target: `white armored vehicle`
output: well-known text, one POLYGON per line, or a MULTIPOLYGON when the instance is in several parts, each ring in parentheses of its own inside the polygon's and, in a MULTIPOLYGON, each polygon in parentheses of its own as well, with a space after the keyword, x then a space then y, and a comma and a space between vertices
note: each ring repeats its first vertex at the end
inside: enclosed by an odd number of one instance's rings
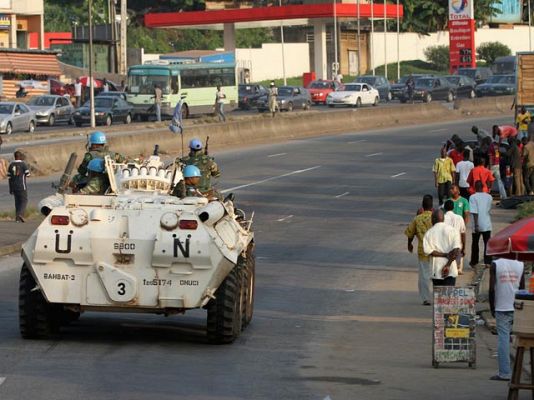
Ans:
MULTIPOLYGON (((209 201, 203 197, 187 197, 180 199, 170 194, 173 185, 181 179, 181 171, 164 167, 158 156, 139 164, 116 164, 106 157, 106 169, 110 185, 106 195, 95 195, 58 194, 42 201, 40 207, 47 217, 22 247, 23 263, 20 279, 19 316, 21 335, 25 338, 44 338, 57 332, 62 325, 76 319, 85 311, 139 312, 172 315, 199 308, 207 309, 207 336, 210 343, 231 343, 249 323, 253 312, 255 267, 253 234, 251 230, 252 219, 246 220, 243 212, 235 208, 231 199, 209 201)), ((68 169, 72 170, 75 161, 71 159, 68 169)))

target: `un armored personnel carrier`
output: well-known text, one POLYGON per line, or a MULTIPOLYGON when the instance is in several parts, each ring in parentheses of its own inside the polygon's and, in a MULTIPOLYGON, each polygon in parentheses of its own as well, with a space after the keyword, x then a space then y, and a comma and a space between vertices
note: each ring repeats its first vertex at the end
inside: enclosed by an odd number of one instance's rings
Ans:
MULTIPOLYGON (((251 321, 253 312, 255 267, 253 234, 251 230, 252 218, 248 221, 243 212, 235 208, 231 199, 209 201, 202 197, 188 197, 180 199, 169 194, 174 184, 182 179, 181 171, 172 166, 167 169, 157 155, 144 162, 133 164, 116 164, 107 157, 105 161, 110 187, 105 195, 96 196, 59 193, 42 201, 39 208, 47 217, 22 247, 23 264, 20 277, 19 316, 21 335, 25 338, 44 338, 57 332, 64 325, 76 319, 85 311, 135 312, 169 315, 184 313, 188 310, 202 308, 207 309, 207 336, 210 343, 231 343, 251 321)), ((67 169, 73 169, 72 159, 67 169)))

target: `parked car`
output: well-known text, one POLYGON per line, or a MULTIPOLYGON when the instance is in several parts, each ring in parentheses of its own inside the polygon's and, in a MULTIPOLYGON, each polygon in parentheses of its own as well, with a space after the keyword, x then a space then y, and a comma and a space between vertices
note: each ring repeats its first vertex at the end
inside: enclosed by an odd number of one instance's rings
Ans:
POLYGON ((36 125, 35 113, 24 104, 15 102, 0 102, 0 133, 9 134, 20 131, 34 132, 36 125))
POLYGON ((477 67, 475 68, 459 68, 457 72, 458 75, 462 75, 467 76, 474 80, 478 84, 484 83, 487 79, 493 75, 492 69, 485 67, 477 67))
POLYGON ((390 91, 392 95, 392 99, 400 99, 405 91, 406 89, 406 83, 411 76, 414 80, 425 77, 432 77, 435 75, 431 74, 410 74, 412 75, 407 75, 402 77, 395 83, 390 85, 390 91))
POLYGON ((339 86, 338 82, 331 80, 317 80, 310 82, 307 88, 311 96, 312 100, 315 104, 326 104, 326 101, 328 94, 336 90, 339 86))
MULTIPOLYGON (((424 78, 415 79, 415 86, 413 96, 413 100, 418 101, 422 101, 429 103, 433 100, 445 100, 448 102, 452 102, 456 95, 454 86, 450 84, 448 80, 443 77, 428 77, 424 78)), ((409 100, 407 92, 404 92, 400 100, 404 104, 409 100)))
POLYGON ((257 107, 257 100, 263 96, 267 95, 268 91, 264 86, 257 84, 240 84, 238 87, 238 107, 241 109, 246 110, 257 107))
POLYGON ((383 76, 364 75, 366 76, 361 76, 357 77, 354 81, 356 83, 365 83, 369 85, 379 91, 380 97, 383 101, 391 101, 392 99, 391 86, 388 80, 383 76))
POLYGON ((466 76, 462 75, 449 75, 443 77, 448 80, 450 84, 454 86, 456 91, 456 97, 465 97, 472 98, 476 97, 476 82, 472 79, 466 76))
MULTIPOLYGON (((96 124, 110 126, 113 122, 120 121, 128 124, 132 121, 133 111, 133 107, 117 96, 106 96, 103 95, 95 97, 95 120, 96 124)), ((83 106, 78 109, 74 114, 74 119, 76 126, 80 127, 85 123, 90 123, 90 103, 86 102, 83 106)))
MULTIPOLYGON (((278 88, 278 105, 280 111, 291 111, 295 109, 301 109, 308 110, 311 108, 312 100, 309 92, 305 88, 296 86, 283 86, 278 88)), ((259 112, 269 110, 268 95, 265 95, 258 99, 257 105, 259 112)))
POLYGON ((41 96, 33 96, 27 104, 30 109, 35 112, 36 120, 38 124, 46 124, 50 126, 54 126, 56 122, 66 122, 72 125, 73 121, 73 116, 75 109, 69 99, 65 97, 56 95, 41 95, 41 96))
POLYGON ((495 75, 490 77, 486 82, 476 87, 476 94, 478 97, 489 96, 494 96, 511 95, 515 94, 516 90, 515 75, 495 75))
POLYGON ((329 107, 333 107, 337 105, 341 105, 359 107, 362 105, 370 105, 377 106, 380 100, 380 94, 375 88, 365 83, 350 83, 345 85, 338 90, 329 94, 327 98, 327 103, 329 107))
POLYGON ((96 97, 108 96, 117 97, 121 98, 122 100, 127 101, 127 94, 126 92, 116 91, 111 91, 111 90, 107 92, 100 92, 96 97))

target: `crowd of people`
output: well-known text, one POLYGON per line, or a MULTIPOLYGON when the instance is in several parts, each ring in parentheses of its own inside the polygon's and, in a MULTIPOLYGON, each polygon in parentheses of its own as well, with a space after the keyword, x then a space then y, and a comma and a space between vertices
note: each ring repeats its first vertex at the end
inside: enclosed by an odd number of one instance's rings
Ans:
POLYGON ((465 141, 455 134, 440 148, 439 157, 435 159, 432 170, 438 199, 438 206, 434 207, 434 197, 429 194, 423 195, 422 206, 406 229, 408 252, 414 252, 413 240, 418 238, 419 294, 423 305, 432 305, 432 286, 455 286, 458 275, 463 274, 466 251, 466 239, 467 227, 471 224, 471 244, 469 265, 472 269, 481 262, 490 272, 490 308, 496 320, 498 335, 498 373, 489 379, 507 381, 511 378, 510 357, 510 336, 512 329, 515 292, 524 285, 523 271, 524 267, 522 262, 504 259, 494 259, 487 255, 487 244, 492 234, 492 223, 493 191, 500 202, 512 196, 534 195, 534 125, 530 127, 531 115, 523 107, 516 119, 516 126, 494 125, 491 133, 473 125, 472 130, 477 140, 465 141), (481 237, 484 245, 484 250, 481 258, 479 245, 481 237))

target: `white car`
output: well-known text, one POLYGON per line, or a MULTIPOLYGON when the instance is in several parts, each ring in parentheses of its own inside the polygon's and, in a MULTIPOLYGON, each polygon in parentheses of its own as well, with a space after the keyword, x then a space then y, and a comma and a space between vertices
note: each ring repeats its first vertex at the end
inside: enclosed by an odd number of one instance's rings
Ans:
POLYGON ((363 83, 350 83, 343 86, 338 90, 329 94, 327 98, 326 102, 329 107, 333 107, 337 105, 341 105, 359 107, 362 105, 371 105, 375 106, 379 104, 380 98, 379 92, 370 85, 363 83))

